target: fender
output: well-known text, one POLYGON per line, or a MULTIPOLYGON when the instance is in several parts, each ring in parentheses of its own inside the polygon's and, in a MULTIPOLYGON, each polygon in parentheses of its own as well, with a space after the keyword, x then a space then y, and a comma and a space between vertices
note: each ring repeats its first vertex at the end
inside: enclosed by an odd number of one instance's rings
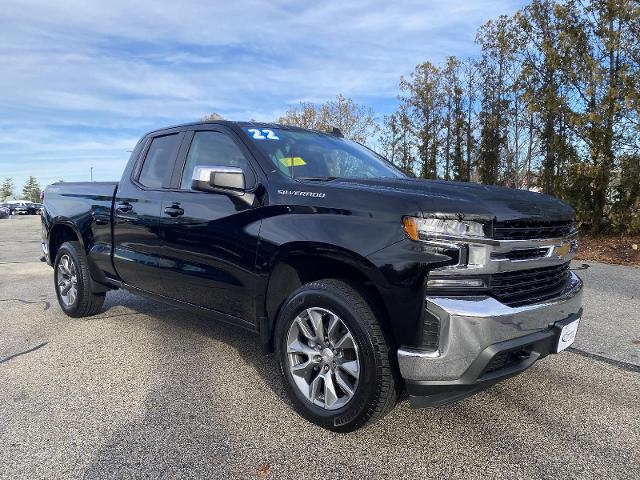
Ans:
MULTIPOLYGON (((48 251, 52 252, 52 233, 56 227, 62 226, 70 228, 74 233, 81 244, 86 253, 88 253, 88 249, 86 247, 86 242, 84 237, 79 230, 72 220, 66 217, 56 217, 50 221, 48 228, 47 235, 47 239, 48 251)), ((51 258, 51 264, 56 258, 51 258)))
MULTIPOLYGON (((96 254, 93 250, 102 250, 100 246, 96 245, 93 241, 93 236, 90 224, 81 231, 76 224, 70 218, 59 216, 52 220, 47 232, 47 243, 49 255, 49 262, 52 265, 56 258, 51 258, 52 248, 52 242, 54 239, 51 234, 58 227, 64 227, 70 229, 75 235, 76 239, 80 244, 86 255, 88 266, 93 282, 92 289, 95 293, 107 291, 108 289, 105 284, 110 283, 101 267, 96 261, 96 254)), ((91 219, 93 222, 93 215, 91 219)))
POLYGON ((257 304, 262 306, 263 311, 258 314, 258 323, 262 342, 267 351, 271 351, 272 334, 279 309, 290 293, 303 284, 322 278, 345 278, 356 282, 368 290, 374 303, 373 307, 380 310, 384 317, 388 318, 387 301, 382 298, 382 292, 388 291, 388 285, 385 278, 375 265, 364 257, 354 252, 331 244, 299 241, 285 244, 275 251, 265 264, 261 266, 262 275, 266 277, 263 293, 258 295, 257 304))
POLYGON ((272 272, 274 268, 278 263, 299 255, 307 256, 328 258, 350 266, 363 274, 366 278, 377 286, 382 287, 389 286, 385 278, 375 265, 365 257, 353 251, 333 244, 318 242, 297 241, 281 245, 270 257, 268 262, 267 271, 272 272))

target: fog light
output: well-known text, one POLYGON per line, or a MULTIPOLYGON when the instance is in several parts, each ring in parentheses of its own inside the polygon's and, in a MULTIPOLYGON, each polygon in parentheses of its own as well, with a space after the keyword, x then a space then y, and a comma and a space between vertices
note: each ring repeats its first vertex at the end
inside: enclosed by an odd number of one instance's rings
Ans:
POLYGON ((427 282, 427 288, 453 288, 481 288, 485 287, 485 283, 482 279, 472 278, 467 279, 463 278, 440 278, 436 279, 429 279, 427 282))

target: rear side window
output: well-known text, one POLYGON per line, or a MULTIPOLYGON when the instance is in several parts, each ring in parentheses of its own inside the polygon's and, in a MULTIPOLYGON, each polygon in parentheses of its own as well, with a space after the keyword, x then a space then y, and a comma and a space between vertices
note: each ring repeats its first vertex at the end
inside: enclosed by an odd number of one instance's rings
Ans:
POLYGON ((188 153, 181 182, 181 189, 191 189, 191 184, 193 171, 196 166, 218 166, 237 167, 243 169, 247 178, 247 184, 251 185, 252 179, 250 170, 247 166, 247 160, 243 153, 231 138, 224 133, 212 131, 201 131, 195 133, 188 153))
POLYGON ((179 134, 172 134, 154 138, 149 148, 138 179, 139 183, 150 188, 158 188, 162 187, 164 178, 172 169, 177 151, 179 134))

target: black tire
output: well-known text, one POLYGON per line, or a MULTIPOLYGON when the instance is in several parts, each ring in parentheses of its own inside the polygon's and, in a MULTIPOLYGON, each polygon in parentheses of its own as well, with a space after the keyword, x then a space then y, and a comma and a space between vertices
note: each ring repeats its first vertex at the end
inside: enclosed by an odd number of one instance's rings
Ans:
POLYGON ((345 281, 333 279, 324 279, 306 284, 294 291, 283 304, 277 319, 275 331, 275 347, 289 397, 298 413, 306 419, 326 429, 338 432, 350 432, 381 418, 389 412, 396 404, 398 385, 398 375, 391 359, 392 351, 389 340, 385 337, 381 325, 364 293, 358 286, 345 281), (350 331, 357 346, 360 363, 360 377, 352 398, 343 406, 336 410, 329 410, 314 404, 304 396, 295 384, 290 369, 287 351, 287 337, 291 326, 299 314, 305 310, 314 307, 326 309, 336 314, 350 331))
POLYGON ((91 288, 92 282, 85 253, 80 243, 76 241, 63 243, 59 248, 53 265, 54 269, 54 285, 59 304, 62 309, 68 316, 76 318, 91 316, 100 313, 105 299, 105 293, 93 293, 91 288), (76 285, 77 294, 74 301, 69 305, 63 300, 59 283, 62 276, 59 270, 59 265, 64 256, 69 257, 72 261, 77 282, 76 285))

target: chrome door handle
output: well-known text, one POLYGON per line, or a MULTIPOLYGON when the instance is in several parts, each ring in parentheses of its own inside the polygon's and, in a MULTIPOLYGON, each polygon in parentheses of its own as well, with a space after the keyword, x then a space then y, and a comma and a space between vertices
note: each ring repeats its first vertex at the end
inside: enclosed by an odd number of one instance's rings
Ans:
POLYGON ((121 213, 126 213, 132 211, 133 207, 130 203, 126 202, 119 202, 116 206, 116 212, 121 213))
POLYGON ((164 213, 172 217, 176 217, 180 216, 184 214, 184 209, 183 209, 178 205, 173 205, 164 208, 164 213))

